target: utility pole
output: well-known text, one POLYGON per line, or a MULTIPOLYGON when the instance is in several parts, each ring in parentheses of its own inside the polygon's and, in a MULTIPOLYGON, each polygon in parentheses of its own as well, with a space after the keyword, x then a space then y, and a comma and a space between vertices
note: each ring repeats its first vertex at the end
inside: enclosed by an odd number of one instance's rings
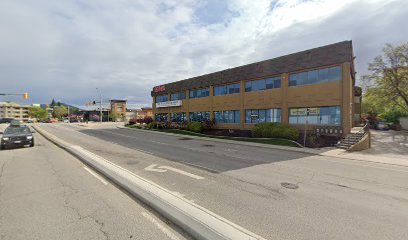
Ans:
POLYGON ((70 107, 67 103, 67 113, 68 121, 70 124, 70 107))

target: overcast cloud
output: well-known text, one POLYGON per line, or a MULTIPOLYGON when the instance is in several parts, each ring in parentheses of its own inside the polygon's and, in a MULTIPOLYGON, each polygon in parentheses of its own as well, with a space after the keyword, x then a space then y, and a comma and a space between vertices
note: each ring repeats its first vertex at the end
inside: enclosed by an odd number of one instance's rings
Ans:
MULTIPOLYGON (((408 0, 341 0, 207 0, 165 0, 161 1, 101 0, 0 0, 0 92, 30 92, 29 103, 49 103, 52 98, 76 105, 83 105, 97 97, 96 87, 101 88, 105 99, 120 98, 139 106, 151 106, 150 92, 153 86, 242 65, 345 40, 353 40, 358 74, 364 73, 369 61, 379 54, 385 43, 399 44, 408 41, 408 0)), ((17 99, 0 97, 0 101, 17 99)))

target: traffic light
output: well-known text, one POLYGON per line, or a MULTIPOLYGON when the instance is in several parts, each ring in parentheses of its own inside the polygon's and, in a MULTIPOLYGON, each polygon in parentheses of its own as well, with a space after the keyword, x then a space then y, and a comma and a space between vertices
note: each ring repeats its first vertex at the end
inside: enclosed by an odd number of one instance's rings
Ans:
POLYGON ((96 103, 96 101, 95 101, 92 102, 94 106, 96 103))
POLYGON ((28 99, 28 93, 23 93, 23 97, 24 99, 28 99))

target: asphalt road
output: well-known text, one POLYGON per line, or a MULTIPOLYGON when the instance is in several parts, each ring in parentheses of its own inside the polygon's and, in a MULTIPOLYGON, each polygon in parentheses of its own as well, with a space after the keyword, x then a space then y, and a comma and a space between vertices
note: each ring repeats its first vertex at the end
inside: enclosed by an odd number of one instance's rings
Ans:
POLYGON ((192 201, 268 239, 408 239, 408 168, 305 154, 293 152, 199 140, 182 140, 183 136, 165 136, 147 132, 133 131, 125 129, 93 129, 65 124, 45 124, 40 126, 53 134, 73 144, 81 146, 131 171, 187 198, 192 201))
POLYGON ((176 228, 162 219, 141 203, 126 194, 72 156, 46 140, 40 134, 35 134, 36 147, 0 151, 0 240, 35 239, 71 239, 169 239, 174 240, 189 239, 176 228))

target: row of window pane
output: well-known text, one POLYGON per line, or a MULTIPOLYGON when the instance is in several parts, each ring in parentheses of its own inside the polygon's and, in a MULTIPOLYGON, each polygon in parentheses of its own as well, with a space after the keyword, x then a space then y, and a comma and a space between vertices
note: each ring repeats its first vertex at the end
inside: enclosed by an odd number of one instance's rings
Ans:
POLYGON ((263 79, 259 80, 247 81, 245 83, 245 91, 247 92, 263 90, 276 88, 280 88, 281 86, 281 78, 279 77, 273 77, 271 78, 263 79))
POLYGON ((204 88, 206 89, 200 89, 190 90, 189 93, 189 97, 192 98, 197 98, 208 97, 209 95, 209 88, 204 88))
POLYGON ((281 122, 281 109, 249 109, 251 110, 246 110, 245 114, 245 122, 248 123, 253 123, 272 122, 281 122))
POLYGON ((214 112, 214 119, 216 124, 225 123, 240 123, 240 111, 238 110, 232 110, 230 111, 218 111, 214 112))
POLYGON ((168 95, 159 95, 161 96, 156 96, 156 103, 161 102, 167 102, 168 100, 168 95))
POLYGON ((296 86, 310 84, 314 84, 326 82, 330 82, 337 81, 341 80, 341 67, 339 66, 335 66, 337 67, 333 67, 321 69, 310 71, 303 72, 292 74, 290 74, 289 79, 289 86, 296 86))
POLYGON ((214 89, 214 96, 226 95, 227 94, 239 93, 240 91, 240 83, 234 83, 236 84, 232 84, 220 86, 215 86, 214 89))
POLYGON ((210 120, 210 112, 190 112, 190 123, 191 121, 202 122, 210 120))
POLYGON ((184 91, 180 92, 174 93, 171 94, 171 100, 173 101, 178 100, 182 100, 186 98, 186 95, 184 91))
POLYGON ((162 114, 156 114, 155 116, 155 120, 158 122, 167 122, 168 120, 168 114, 166 113, 162 114))
POLYGON ((313 108, 317 110, 311 111, 310 115, 306 116, 306 113, 306 108, 289 108, 289 124, 305 124, 306 117, 308 121, 308 124, 317 125, 332 125, 339 126, 341 123, 341 113, 340 106, 333 106, 329 107, 321 107, 313 108))
POLYGON ((171 122, 183 122, 187 121, 186 113, 184 112, 180 112, 182 113, 172 113, 171 116, 171 122))

